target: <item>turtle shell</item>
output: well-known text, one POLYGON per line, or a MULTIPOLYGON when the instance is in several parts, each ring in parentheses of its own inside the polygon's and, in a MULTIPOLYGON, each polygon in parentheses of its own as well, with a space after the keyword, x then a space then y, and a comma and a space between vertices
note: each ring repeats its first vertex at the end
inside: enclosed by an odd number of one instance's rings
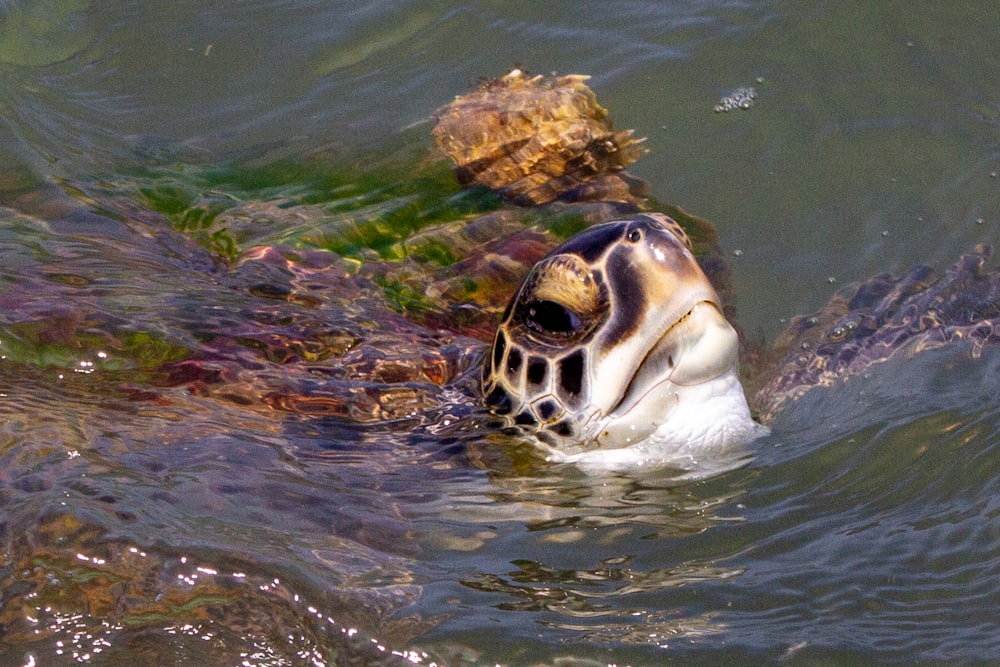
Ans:
POLYGON ((631 130, 615 131, 606 110, 597 103, 595 94, 585 83, 587 76, 529 77, 521 69, 514 69, 503 77, 485 81, 477 90, 461 96, 435 112, 436 123, 433 134, 441 151, 455 162, 455 174, 461 184, 485 186, 498 191, 506 198, 519 204, 538 205, 561 199, 574 201, 637 201, 637 183, 618 173, 640 157, 644 150, 631 130))

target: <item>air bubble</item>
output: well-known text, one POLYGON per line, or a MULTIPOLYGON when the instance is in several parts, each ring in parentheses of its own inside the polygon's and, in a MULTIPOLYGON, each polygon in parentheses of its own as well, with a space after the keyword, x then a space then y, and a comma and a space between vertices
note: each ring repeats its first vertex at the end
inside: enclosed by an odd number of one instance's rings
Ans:
POLYGON ((752 87, 741 87, 722 97, 714 108, 714 111, 718 113, 725 113, 736 109, 747 110, 754 104, 756 96, 756 90, 752 87))

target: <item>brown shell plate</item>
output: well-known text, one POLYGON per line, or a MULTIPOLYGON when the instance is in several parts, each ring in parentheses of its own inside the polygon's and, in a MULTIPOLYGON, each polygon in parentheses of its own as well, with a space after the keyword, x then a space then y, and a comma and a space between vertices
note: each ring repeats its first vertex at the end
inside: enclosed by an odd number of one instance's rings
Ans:
POLYGON ((456 176, 462 184, 484 186, 498 191, 511 201, 527 205, 539 205, 558 199, 600 201, 634 201, 630 183, 616 174, 639 158, 644 151, 630 130, 615 131, 606 110, 597 103, 594 93, 585 83, 587 76, 529 77, 519 68, 502 77, 484 82, 476 91, 461 96, 435 112, 436 124, 433 133, 440 150, 454 161, 456 176))

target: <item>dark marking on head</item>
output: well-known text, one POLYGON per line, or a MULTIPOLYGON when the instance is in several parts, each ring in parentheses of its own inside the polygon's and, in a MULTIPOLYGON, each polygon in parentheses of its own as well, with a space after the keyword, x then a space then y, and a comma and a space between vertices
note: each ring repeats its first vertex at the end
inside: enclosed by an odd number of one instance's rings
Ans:
POLYGON ((576 431, 572 422, 567 420, 558 423, 552 426, 551 430, 558 435, 564 437, 574 437, 576 431))
POLYGON ((538 416, 541 421, 546 422, 552 419, 559 411, 559 406, 554 400, 544 400, 536 406, 536 411, 538 416))
POLYGON ((511 399, 505 390, 501 387, 497 386, 486 395, 485 402, 492 412, 499 415, 505 415, 510 413, 512 409, 511 399))
POLYGON ((492 361, 494 372, 499 372, 502 364, 503 357, 506 347, 506 337, 502 330, 499 330, 496 336, 493 349, 492 361))
POLYGON ((537 422, 533 415, 528 410, 524 410, 517 415, 514 419, 514 423, 518 425, 537 425, 537 422))
POLYGON ((529 357, 527 369, 527 377, 529 384, 536 385, 541 385, 546 379, 548 367, 548 363, 544 358, 531 356, 533 357, 529 357))
POLYGON ((520 350, 516 347, 512 347, 507 358, 507 373, 511 376, 516 375, 520 369, 522 361, 522 355, 520 350))
POLYGON ((581 394, 583 386, 584 358, 583 350, 577 350, 563 359, 559 363, 559 384, 562 391, 573 398, 577 398, 581 394))
POLYGON ((562 444, 556 436, 546 428, 535 431, 534 435, 542 442, 552 447, 557 448, 562 444))
POLYGON ((611 245, 619 241, 626 231, 626 225, 618 222, 596 225, 582 232, 558 248, 555 252, 570 254, 577 254, 589 263, 594 262, 604 254, 611 245))
POLYGON ((633 335, 638 329, 647 311, 647 297, 642 287, 641 275, 630 261, 631 250, 623 247, 622 251, 612 253, 607 262, 607 268, 613 296, 615 312, 610 324, 604 335, 604 340, 614 343, 633 335))

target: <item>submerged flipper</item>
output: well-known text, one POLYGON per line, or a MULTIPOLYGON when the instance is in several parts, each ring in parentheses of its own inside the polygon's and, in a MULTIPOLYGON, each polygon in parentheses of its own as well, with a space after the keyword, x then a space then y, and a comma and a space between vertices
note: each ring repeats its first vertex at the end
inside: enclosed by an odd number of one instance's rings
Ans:
POLYGON ((866 282, 853 284, 837 292, 826 306, 814 315, 796 317, 779 337, 760 373, 752 382, 756 389, 754 402, 761 419, 766 421, 788 401, 797 398, 815 386, 827 386, 861 374, 872 366, 900 354, 911 355, 958 340, 968 341, 972 355, 978 355, 984 344, 1000 342, 1000 269, 986 269, 985 265, 993 253, 991 246, 981 245, 964 255, 939 278, 930 267, 920 266, 899 277, 881 274, 866 282))

